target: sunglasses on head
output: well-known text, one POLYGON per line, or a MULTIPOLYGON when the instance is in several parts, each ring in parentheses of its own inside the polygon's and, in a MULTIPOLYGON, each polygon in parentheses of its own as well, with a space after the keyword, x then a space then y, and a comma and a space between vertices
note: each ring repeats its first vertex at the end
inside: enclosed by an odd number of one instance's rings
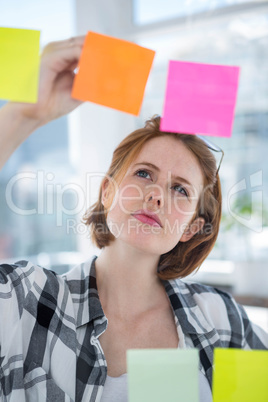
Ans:
POLYGON ((224 151, 218 146, 212 142, 210 141, 206 138, 200 135, 195 135, 199 138, 206 144, 209 149, 217 153, 221 153, 220 159, 217 165, 218 165, 216 173, 216 176, 218 173, 224 156, 224 151))

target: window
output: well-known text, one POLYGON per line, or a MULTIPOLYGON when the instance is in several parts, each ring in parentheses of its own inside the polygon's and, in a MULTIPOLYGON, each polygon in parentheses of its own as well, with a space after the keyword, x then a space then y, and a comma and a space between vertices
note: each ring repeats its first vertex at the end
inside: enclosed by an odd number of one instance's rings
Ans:
POLYGON ((133 0, 133 20, 136 25, 142 25, 164 21, 169 19, 192 16, 199 13, 205 13, 228 7, 245 3, 253 3, 249 0, 167 0, 163 1, 147 0, 133 0))

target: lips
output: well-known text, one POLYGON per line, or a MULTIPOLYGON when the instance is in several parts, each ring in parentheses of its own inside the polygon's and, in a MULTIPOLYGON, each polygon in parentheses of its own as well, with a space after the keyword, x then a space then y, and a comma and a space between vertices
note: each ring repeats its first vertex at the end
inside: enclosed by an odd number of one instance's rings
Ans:
POLYGON ((160 220, 158 216, 152 212, 145 210, 137 210, 139 211, 135 211, 132 215, 133 216, 140 221, 149 225, 154 226, 162 227, 161 221, 160 220))

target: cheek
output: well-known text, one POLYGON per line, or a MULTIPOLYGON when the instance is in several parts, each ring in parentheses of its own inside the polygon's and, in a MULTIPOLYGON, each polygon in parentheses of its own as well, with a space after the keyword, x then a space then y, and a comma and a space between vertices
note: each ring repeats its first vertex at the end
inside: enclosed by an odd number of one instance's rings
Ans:
POLYGON ((194 215, 196 211, 197 203, 195 202, 189 202, 188 198, 182 197, 177 197, 173 199, 171 203, 170 214, 171 219, 179 219, 179 221, 184 222, 190 221, 191 219, 194 215))
POLYGON ((124 233, 124 230, 127 224, 126 215, 119 204, 117 199, 117 202, 114 202, 107 215, 106 218, 107 225, 110 231, 115 237, 116 238, 118 238, 123 231, 124 233))
POLYGON ((143 189, 139 186, 135 184, 126 184, 128 185, 123 185, 119 190, 116 203, 118 208, 124 213, 129 213, 133 212, 133 207, 136 205, 140 204, 144 197, 143 193, 143 189))
POLYGON ((110 221, 119 222, 123 217, 123 215, 128 215, 135 211, 140 204, 143 199, 143 194, 141 188, 135 185, 126 184, 121 186, 118 191, 115 195, 112 201, 107 217, 107 222, 110 221))
POLYGON ((190 201, 183 199, 177 199, 175 203, 174 199, 170 205, 169 212, 166 212, 165 218, 164 229, 165 236, 173 237, 174 247, 180 239, 183 234, 187 229, 189 224, 195 215, 196 211, 197 204, 188 203, 190 201))

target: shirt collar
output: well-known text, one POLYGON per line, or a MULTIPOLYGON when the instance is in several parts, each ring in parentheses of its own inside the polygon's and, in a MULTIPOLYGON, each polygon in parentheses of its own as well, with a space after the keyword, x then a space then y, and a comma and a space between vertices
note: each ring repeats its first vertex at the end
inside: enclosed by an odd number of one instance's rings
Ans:
MULTIPOLYGON (((95 261, 98 256, 93 256, 92 258, 81 264, 75 267, 63 276, 70 290, 73 303, 77 327, 84 325, 93 320, 104 317, 104 313, 99 299, 96 282, 96 274, 95 261)), ((162 281, 174 312, 181 326, 184 333, 195 334, 203 334, 213 331, 213 327, 208 322, 203 313, 194 299, 194 293, 189 285, 178 279, 174 280, 170 280, 162 281)))
POLYGON ((179 279, 174 280, 169 280, 163 281, 164 286, 167 294, 169 298, 172 308, 181 326, 184 333, 201 335, 213 331, 214 329, 209 323, 195 300, 194 296, 195 292, 192 290, 191 285, 187 284, 179 279))
POLYGON ((63 276, 69 288, 73 303, 77 327, 84 325, 93 320, 104 317, 104 313, 99 299, 96 282, 96 274, 95 261, 98 256, 93 256, 92 258, 83 263, 76 266, 64 275, 63 276))

